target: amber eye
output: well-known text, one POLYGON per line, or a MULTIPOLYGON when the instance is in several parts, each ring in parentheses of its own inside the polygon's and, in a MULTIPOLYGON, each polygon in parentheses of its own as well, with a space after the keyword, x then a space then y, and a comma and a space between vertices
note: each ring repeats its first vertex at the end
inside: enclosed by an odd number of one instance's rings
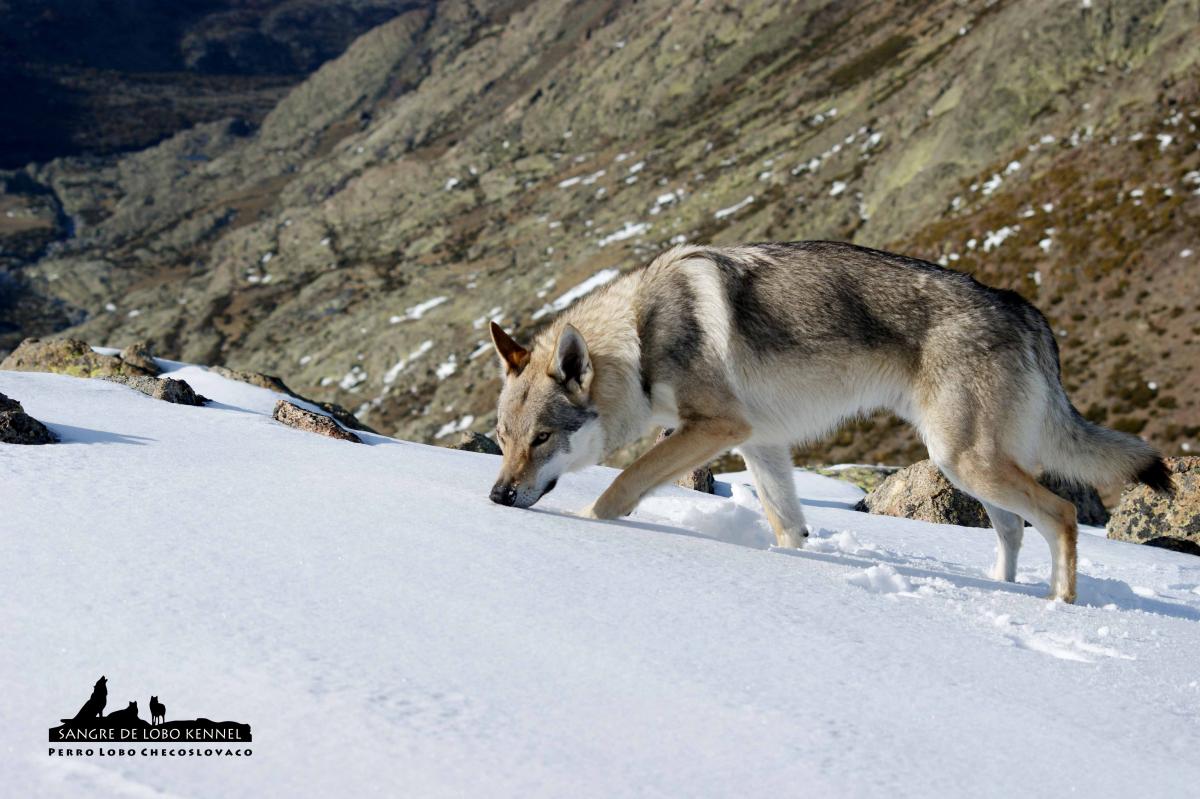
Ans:
POLYGON ((549 432, 541 432, 535 436, 531 443, 531 447, 536 447, 548 441, 551 435, 549 432))

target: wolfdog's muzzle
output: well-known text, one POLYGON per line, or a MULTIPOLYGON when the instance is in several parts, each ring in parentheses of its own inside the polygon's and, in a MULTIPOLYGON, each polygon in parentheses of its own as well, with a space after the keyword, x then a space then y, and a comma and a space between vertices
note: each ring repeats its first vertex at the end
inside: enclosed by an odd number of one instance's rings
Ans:
POLYGON ((498 482, 492 488, 489 496, 492 502, 506 506, 514 506, 522 508, 530 507, 555 488, 557 484, 557 477, 549 482, 542 491, 536 494, 532 491, 521 489, 510 483, 498 482))

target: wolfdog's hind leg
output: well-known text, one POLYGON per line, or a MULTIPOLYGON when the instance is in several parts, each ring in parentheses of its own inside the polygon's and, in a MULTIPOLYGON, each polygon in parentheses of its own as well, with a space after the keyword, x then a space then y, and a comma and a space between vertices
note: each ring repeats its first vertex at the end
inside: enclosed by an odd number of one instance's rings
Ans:
POLYGON ((1076 557, 1078 532, 1075 506, 1042 486, 1029 474, 1014 463, 1002 457, 983 458, 959 457, 954 467, 957 477, 946 474, 949 479, 972 495, 984 502, 993 504, 1030 521, 1049 543, 1052 559, 1049 598, 1074 603, 1076 596, 1076 557))
POLYGON ((742 447, 742 454, 752 474, 769 521, 777 539, 778 547, 801 548, 808 533, 802 507, 796 494, 793 478, 793 466, 788 448, 780 446, 742 447))
POLYGON ((1017 515, 984 501, 984 507, 997 534, 997 558, 992 573, 993 579, 1011 582, 1015 580, 1018 556, 1022 541, 1024 529, 1024 521, 1017 515))

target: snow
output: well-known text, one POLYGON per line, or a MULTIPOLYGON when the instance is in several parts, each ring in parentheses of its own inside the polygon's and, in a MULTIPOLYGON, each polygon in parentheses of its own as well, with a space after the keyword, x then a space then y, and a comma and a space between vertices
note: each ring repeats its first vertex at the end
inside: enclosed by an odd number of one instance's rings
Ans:
POLYGON ((462 432, 468 429, 474 421, 474 416, 468 414, 459 419, 448 422, 439 428, 434 435, 435 440, 458 432, 462 432))
POLYGON ((602 169, 588 175, 578 175, 563 180, 558 183, 558 188, 563 189, 570 188, 577 185, 591 185, 597 182, 597 180, 605 175, 606 171, 602 169))
POLYGON ((714 213, 714 217, 719 220, 733 215, 752 204, 755 200, 755 196, 751 195, 731 206, 718 210, 714 213))
POLYGON ((490 321, 494 321, 498 323, 503 319, 503 310, 501 306, 495 306, 479 317, 472 321, 472 325, 474 329, 481 329, 490 321))
POLYGON ((396 324, 405 321, 418 320, 431 310, 447 302, 449 298, 445 296, 437 296, 430 299, 410 307, 406 309, 403 315, 395 315, 389 318, 389 323, 396 324))
POLYGON ((992 582, 993 533, 849 511, 859 489, 816 474, 796 473, 813 534, 805 551, 775 551, 746 476, 722 475, 722 498, 671 487, 654 492, 628 520, 598 523, 573 516, 611 482, 615 471, 599 467, 568 477, 531 511, 496 506, 486 499, 499 459, 362 434, 362 446, 282 427, 267 415, 279 395, 192 366, 167 364, 215 403, 203 408, 168 405, 111 382, 0 371, 0 389, 57 432, 64 443, 43 447, 0 446, 1 679, 6 689, 0 740, 5 796, 653 796, 1192 795, 1199 778, 1200 558, 1085 535, 1080 542, 1080 604, 1071 606, 1043 601, 1048 555, 1040 536, 1029 530, 1016 584, 992 582), (172 717, 230 718, 253 725, 252 757, 49 757, 45 730, 82 703, 99 674, 108 676, 109 708, 158 694, 172 717))
POLYGON ((438 380, 443 380, 454 374, 457 369, 457 360, 455 354, 451 353, 447 359, 437 366, 435 373, 438 380))
POLYGON ((982 246, 983 252, 989 252, 993 249, 999 247, 1005 240, 1014 235, 1019 230, 1019 226, 1006 226, 994 231, 987 231, 982 246))
POLYGON ((368 375, 361 366, 355 364, 351 368, 339 383, 339 387, 343 390, 348 391, 353 391, 364 382, 368 379, 368 375))
POLYGON ((617 268, 607 268, 599 271, 584 281, 568 290, 553 301, 532 314, 534 321, 548 314, 563 310, 579 299, 619 276, 620 272, 617 268))
POLYGON ((625 240, 646 233, 650 228, 649 223, 626 221, 620 229, 598 240, 598 247, 604 247, 609 244, 625 240))
POLYGON ((422 357, 432 349, 433 345, 433 340, 426 340, 414 350, 400 360, 387 370, 383 378, 384 385, 391 385, 407 367, 414 361, 422 357))

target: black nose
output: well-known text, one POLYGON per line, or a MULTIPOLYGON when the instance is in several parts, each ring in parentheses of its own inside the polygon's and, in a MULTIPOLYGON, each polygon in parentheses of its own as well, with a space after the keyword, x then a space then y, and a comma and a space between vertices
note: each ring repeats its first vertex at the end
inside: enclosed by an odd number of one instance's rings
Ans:
POLYGON ((490 500, 496 503, 507 506, 512 506, 515 502, 517 492, 515 487, 510 484, 496 483, 493 487, 490 494, 490 500))

